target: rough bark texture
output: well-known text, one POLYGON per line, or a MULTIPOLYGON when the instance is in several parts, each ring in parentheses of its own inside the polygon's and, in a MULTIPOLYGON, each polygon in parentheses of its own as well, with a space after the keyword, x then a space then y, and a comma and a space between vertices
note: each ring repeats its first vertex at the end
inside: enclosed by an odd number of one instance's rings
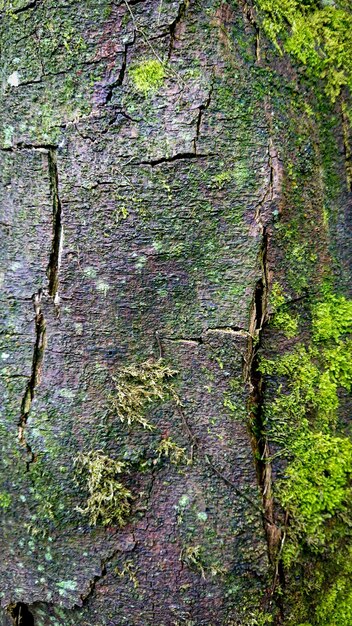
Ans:
POLYGON ((292 594, 276 594, 278 585, 305 585, 302 572, 289 578, 278 557, 286 514, 273 502, 272 482, 281 466, 271 462, 261 414, 265 391, 258 370, 258 346, 269 355, 285 352, 290 339, 269 325, 268 289, 277 280, 302 316, 300 338, 308 337, 310 323, 305 301, 328 272, 346 295, 348 282, 346 157, 349 132, 338 105, 320 101, 286 58, 280 58, 260 34, 250 7, 235 2, 150 0, 125 2, 36 0, 30 3, 19 1, 2 15, 3 83, 1 170, 1 360, 1 490, 2 497, 1 624, 150 626, 264 624, 268 614, 278 623, 291 624, 292 594), (88 491, 75 481, 74 458, 93 449, 129 464, 122 481, 134 495, 126 526, 91 526, 84 509, 88 491), (111 406, 119 369, 149 360, 172 367, 175 392, 147 405, 146 417, 155 429, 122 423, 111 406), (159 84, 141 89, 136 75, 144 61, 169 60, 159 84), (157 452, 160 442, 170 437, 193 462, 174 464, 157 452))

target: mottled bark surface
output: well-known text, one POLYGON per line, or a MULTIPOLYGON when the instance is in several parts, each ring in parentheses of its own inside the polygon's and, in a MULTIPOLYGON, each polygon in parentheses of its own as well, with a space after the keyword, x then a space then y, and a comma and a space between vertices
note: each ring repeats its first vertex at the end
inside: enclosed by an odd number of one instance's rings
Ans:
POLYGON ((233 3, 157 0, 123 2, 38 0, 2 11, 3 80, 1 153, 1 409, 1 586, 2 624, 33 624, 148 626, 261 624, 265 612, 284 624, 290 601, 275 595, 279 571, 275 560, 285 513, 274 514, 271 492, 272 469, 259 415, 263 392, 256 369, 258 344, 271 355, 286 350, 289 339, 267 326, 269 285, 279 280, 302 314, 301 337, 310 330, 303 300, 327 272, 335 271, 335 281, 348 293, 348 229, 344 218, 348 195, 345 164, 346 138, 338 105, 316 105, 314 91, 300 85, 298 72, 261 40, 248 7, 233 3), (75 482, 74 458, 93 449, 130 464, 123 481, 133 494, 131 513, 125 527, 94 525, 77 509, 84 508, 88 492, 75 482), (174 386, 182 408, 171 394, 147 406, 146 417, 155 429, 122 423, 111 408, 119 368, 161 358, 175 371, 174 386), (140 90, 134 71, 146 60, 168 60, 164 76, 155 88, 140 90), (169 437, 193 460, 175 465, 156 451, 162 440, 169 437))

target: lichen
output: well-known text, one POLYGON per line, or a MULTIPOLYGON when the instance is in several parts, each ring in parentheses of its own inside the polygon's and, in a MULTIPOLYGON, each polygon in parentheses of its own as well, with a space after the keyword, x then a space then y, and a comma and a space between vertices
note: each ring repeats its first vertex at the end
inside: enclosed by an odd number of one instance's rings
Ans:
POLYGON ((170 397, 177 399, 172 380, 178 372, 166 365, 162 359, 155 361, 151 359, 139 364, 133 364, 120 369, 118 375, 114 379, 116 386, 114 392, 109 395, 110 406, 121 422, 126 423, 130 426, 134 424, 138 424, 150 430, 154 428, 145 417, 145 413, 149 405, 156 402, 164 402, 170 397))
POLYGON ((156 449, 156 451, 158 454, 158 459, 166 458, 169 459, 172 464, 177 465, 184 463, 189 463, 189 459, 187 458, 186 449, 177 445, 170 437, 165 437, 161 439, 161 440, 156 449))
POLYGON ((95 526, 99 521, 105 526, 111 524, 116 524, 120 526, 124 526, 129 515, 132 496, 131 491, 124 486, 123 483, 116 479, 116 475, 127 472, 127 464, 121 461, 113 459, 103 454, 102 450, 93 450, 87 453, 80 453, 76 458, 74 462, 75 473, 78 481, 82 475, 85 480, 89 495, 86 503, 86 507, 77 509, 84 515, 89 515, 90 525, 95 526))

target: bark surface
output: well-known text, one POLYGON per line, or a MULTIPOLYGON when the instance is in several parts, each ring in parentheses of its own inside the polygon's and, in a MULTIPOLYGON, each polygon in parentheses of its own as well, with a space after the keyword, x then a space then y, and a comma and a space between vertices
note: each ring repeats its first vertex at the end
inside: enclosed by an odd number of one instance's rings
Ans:
MULTIPOLYGON (((258 366, 259 351, 270 356, 286 352, 291 342, 306 341, 311 329, 307 296, 316 293, 328 273, 347 296, 349 275, 346 163, 349 131, 339 108, 318 96, 286 57, 280 57, 262 35, 251 7, 237 2, 152 0, 123 2, 33 0, 2 7, 3 91, 1 113, 1 371, 2 402, 0 418, 1 464, 1 624, 29 625, 227 626, 274 623, 291 624, 292 594, 277 593, 279 587, 304 586, 303 574, 285 572, 280 558, 287 516, 273 498, 272 485, 283 466, 272 461, 263 408, 266 390, 258 366), (78 478, 74 459, 93 450, 126 464, 121 480, 132 495, 127 523, 92 524, 84 510, 89 495, 87 484, 78 478), (121 370, 150 363, 175 370, 159 395, 142 406, 151 429, 121 420, 115 408, 121 370), (294 340, 270 324, 269 290, 278 281, 302 322, 294 340), (160 451, 165 440, 184 449, 178 463, 160 451)), ((341 420, 346 427, 347 400, 344 395, 341 420)), ((128 375, 125 391, 134 384, 128 375)))

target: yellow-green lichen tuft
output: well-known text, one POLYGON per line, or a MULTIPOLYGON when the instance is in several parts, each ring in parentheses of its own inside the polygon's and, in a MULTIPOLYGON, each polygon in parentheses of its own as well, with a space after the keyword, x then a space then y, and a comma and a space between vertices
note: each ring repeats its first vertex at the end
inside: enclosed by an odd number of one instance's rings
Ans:
POLYGON ((86 503, 86 507, 82 509, 78 509, 83 515, 89 515, 90 525, 95 526, 99 521, 104 525, 115 524, 122 526, 126 524, 126 520, 130 512, 130 504, 132 497, 131 492, 117 479, 117 475, 126 472, 126 463, 111 458, 106 455, 100 450, 84 453, 80 453, 76 458, 74 462, 76 478, 78 481, 81 476, 85 481, 89 495, 86 503))
POLYGON ((160 402, 164 402, 169 398, 178 399, 172 383, 173 378, 178 372, 166 365, 162 359, 155 361, 151 359, 139 364, 134 364, 120 369, 118 375, 114 378, 116 385, 114 392, 109 395, 110 406, 121 422, 126 423, 130 426, 134 424, 138 424, 147 429, 151 430, 153 427, 148 421, 145 416, 146 410, 151 403, 160 402))
POLYGON ((190 460, 187 458, 186 449, 177 445, 170 437, 166 437, 161 440, 156 449, 156 451, 158 454, 158 459, 164 458, 168 458, 172 464, 177 465, 184 463, 190 463, 190 460))

